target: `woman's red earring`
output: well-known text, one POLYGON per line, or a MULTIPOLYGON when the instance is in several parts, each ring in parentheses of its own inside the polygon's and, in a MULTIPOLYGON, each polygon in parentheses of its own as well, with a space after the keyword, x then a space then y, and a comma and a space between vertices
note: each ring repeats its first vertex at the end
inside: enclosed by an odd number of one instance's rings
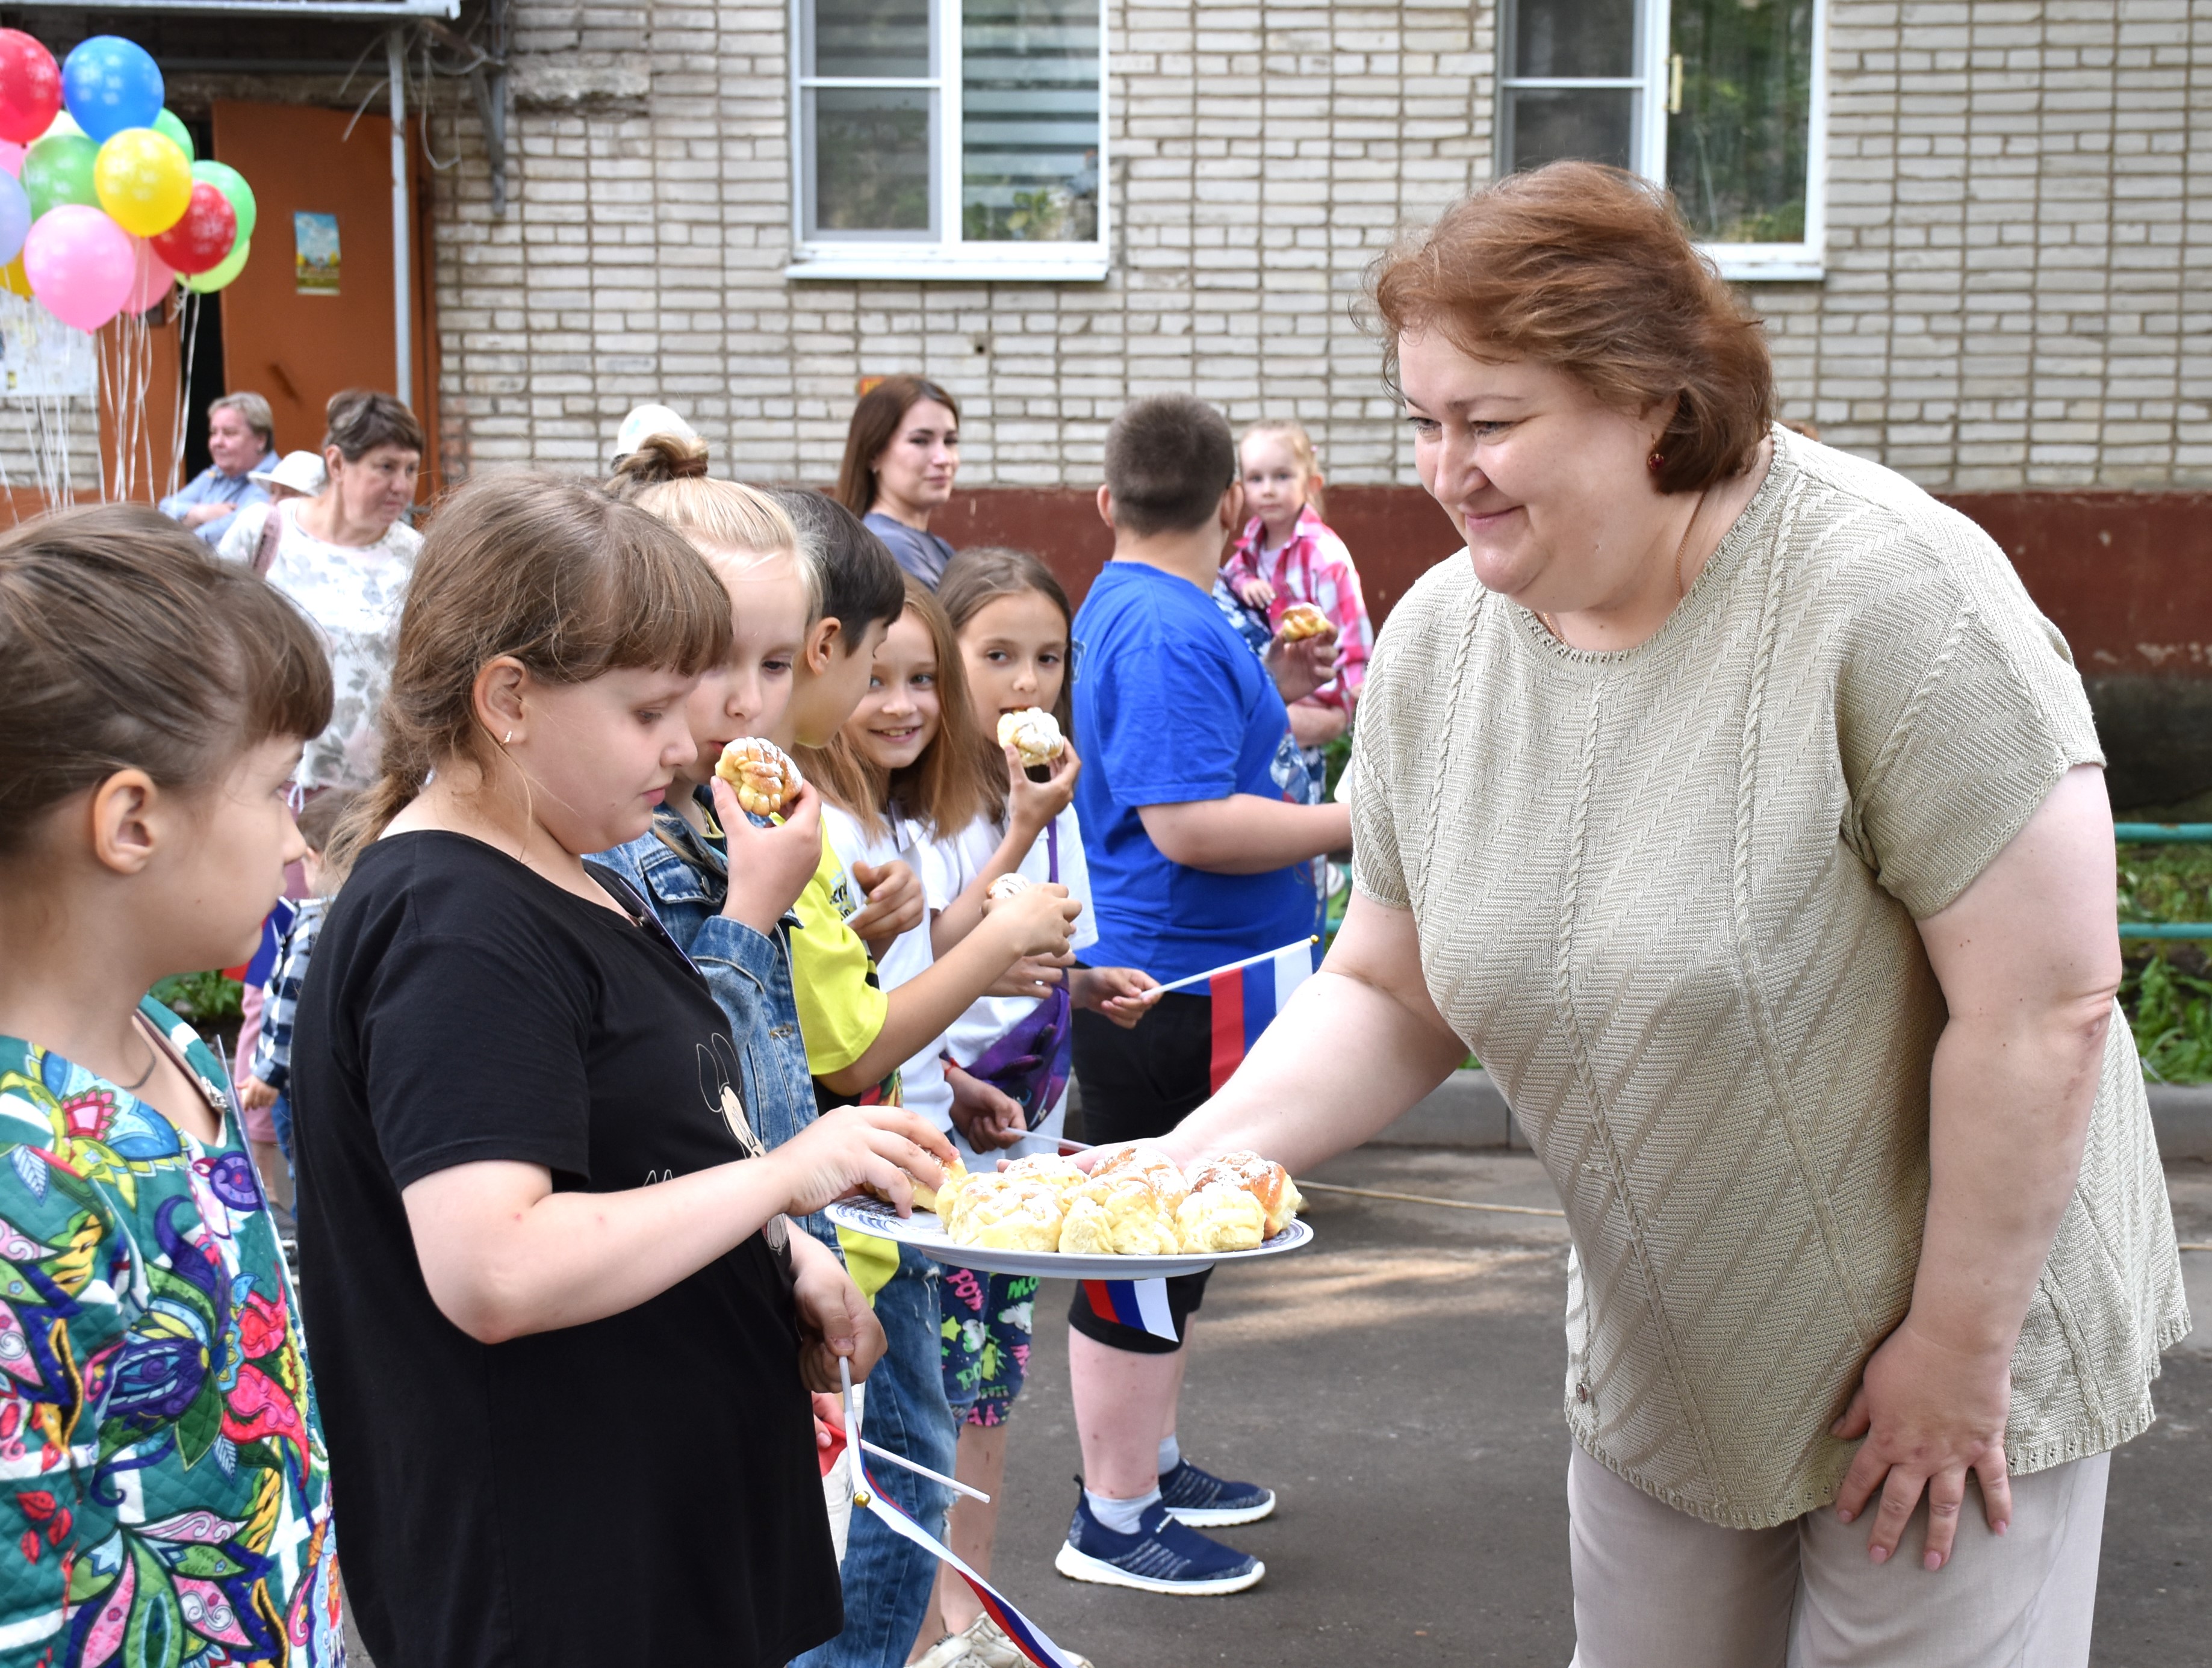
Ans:
POLYGON ((1647 470, 1655 474, 1660 471, 1663 466, 1665 461, 1662 454, 1655 450, 1647 458, 1647 470))

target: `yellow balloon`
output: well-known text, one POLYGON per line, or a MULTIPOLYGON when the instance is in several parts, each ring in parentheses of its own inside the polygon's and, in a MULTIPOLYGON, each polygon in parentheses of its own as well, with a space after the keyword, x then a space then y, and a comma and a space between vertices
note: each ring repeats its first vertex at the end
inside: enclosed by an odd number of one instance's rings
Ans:
POLYGON ((0 270, 0 288, 21 297, 29 298, 33 294, 20 255, 0 270))
POLYGON ((100 146, 94 167, 94 184, 102 208, 125 231, 139 237, 152 237, 173 227, 190 206, 192 182, 189 161, 173 140, 152 129, 140 128, 118 131, 100 146))

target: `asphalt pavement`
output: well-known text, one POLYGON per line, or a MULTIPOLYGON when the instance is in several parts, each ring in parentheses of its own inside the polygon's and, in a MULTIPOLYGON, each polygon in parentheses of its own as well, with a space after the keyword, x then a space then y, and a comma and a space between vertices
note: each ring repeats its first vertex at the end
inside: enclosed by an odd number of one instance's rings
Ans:
MULTIPOLYGON (((1015 1414, 995 1581, 1060 1642, 1107 1668, 1166 1668, 1215 1662, 1305 1668, 1490 1663, 1565 1665, 1573 1650, 1564 1486, 1568 1447, 1562 1413, 1565 1230, 1559 1222, 1315 1193, 1308 1216, 1318 1232, 1312 1251, 1217 1273, 1198 1325, 1178 1436, 1188 1455, 1212 1470, 1274 1486, 1282 1501, 1273 1519, 1219 1535, 1266 1561, 1267 1579, 1249 1592, 1217 1599, 1172 1599, 1070 1582, 1050 1568, 1073 1506, 1080 1461, 1066 1397, 1065 1285, 1042 1293, 1031 1382, 1015 1414)), ((2163 1668, 2212 1659, 2207 1556, 2212 1545, 2212 1253, 2186 1257, 2205 1329, 2168 1355, 2156 1389, 2159 1423, 2115 1455, 2093 1661, 2100 1668, 2163 1668)), ((1544 1208, 1557 1203, 1534 1159, 1519 1154, 1369 1148, 1324 1166, 1314 1179, 1360 1187, 1544 1208)), ((2172 1166, 2170 1181, 2183 1240, 2212 1242, 2212 1166, 2172 1166)))

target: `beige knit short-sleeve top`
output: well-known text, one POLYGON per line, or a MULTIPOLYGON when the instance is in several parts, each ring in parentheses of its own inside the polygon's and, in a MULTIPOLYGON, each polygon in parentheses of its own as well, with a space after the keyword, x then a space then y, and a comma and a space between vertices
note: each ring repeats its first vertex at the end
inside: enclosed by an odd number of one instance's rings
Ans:
MULTIPOLYGON (((1832 1501, 1852 1450, 1829 1435, 1870 1354, 1907 1309, 1928 1195, 1930 1062, 1947 1011, 1914 924, 1954 900, 2015 834, 2069 767, 2102 758, 2069 650, 1985 534, 1893 473, 1779 431, 1767 478, 1664 628, 1631 651, 1589 654, 1560 645, 1530 613, 1482 589, 1463 555, 1431 570, 1394 610, 1376 650, 1357 731, 1355 881, 1370 899, 1415 913, 1425 983, 1439 1010, 1498 1080, 1562 1196, 1572 1234, 1565 1409, 1574 1439, 1595 1459, 1669 1505, 1723 1525, 1766 1527, 1832 1501)), ((2187 1329, 2174 1235, 2132 1035, 2115 1014, 2082 1168, 2014 1356, 2008 1461, 2027 1472, 2112 1448, 2148 1426, 2159 1350, 2187 1329)))

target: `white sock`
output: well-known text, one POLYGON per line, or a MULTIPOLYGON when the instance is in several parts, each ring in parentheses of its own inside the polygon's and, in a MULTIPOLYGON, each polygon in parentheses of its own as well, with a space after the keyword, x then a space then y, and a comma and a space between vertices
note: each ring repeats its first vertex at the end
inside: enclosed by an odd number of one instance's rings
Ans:
POLYGON ((1103 1496, 1085 1489, 1085 1498, 1092 1516, 1103 1526, 1122 1535, 1133 1535, 1138 1532, 1142 1513, 1160 1501, 1160 1491, 1156 1487, 1143 1495, 1125 1501, 1103 1496))
POLYGON ((1164 1476, 1174 1471, 1182 1460, 1177 1437, 1173 1432, 1160 1440, 1158 1450, 1158 1474, 1164 1476))

